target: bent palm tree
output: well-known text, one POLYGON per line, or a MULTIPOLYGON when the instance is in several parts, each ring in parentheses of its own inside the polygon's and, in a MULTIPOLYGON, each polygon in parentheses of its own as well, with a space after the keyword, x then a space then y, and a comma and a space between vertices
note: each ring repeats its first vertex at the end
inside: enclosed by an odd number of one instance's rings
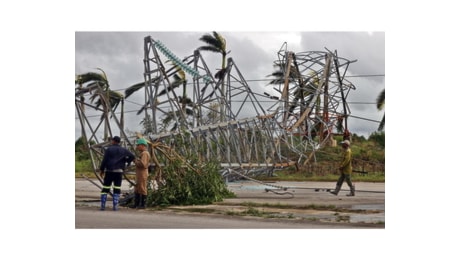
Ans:
MULTIPOLYGON (((170 111, 163 111, 164 115, 162 121, 164 130, 172 131, 176 130, 179 125, 178 122, 187 123, 185 121, 187 116, 194 115, 193 111, 187 107, 194 107, 194 103, 187 96, 186 89, 187 81, 185 73, 183 69, 172 61, 173 66, 166 71, 166 75, 168 78, 172 77, 173 81, 166 81, 170 84, 163 84, 164 89, 159 90, 154 99, 156 100, 148 99, 144 105, 137 111, 137 116, 143 112, 146 112, 145 117, 141 122, 146 130, 143 134, 147 134, 150 132, 154 132, 151 126, 154 122, 147 112, 147 108, 151 106, 152 101, 156 107, 167 102, 172 102, 178 104, 180 110, 174 110, 172 105, 170 111), (174 90, 182 86, 182 96, 176 96, 174 90), (159 97, 163 96, 168 95, 169 99, 159 101, 159 97), (173 120, 175 122, 172 129, 166 129, 173 120), (171 98, 169 97, 169 93, 174 92, 171 98)), ((126 97, 129 97, 139 90, 145 87, 145 82, 141 82, 128 87, 125 91, 126 97)), ((162 79, 159 75, 151 80, 151 84, 155 84, 156 88, 162 83, 162 79)))
MULTIPOLYGON (((176 88, 182 86, 182 96, 177 96, 177 100, 172 100, 180 105, 180 111, 169 111, 163 119, 163 124, 167 126, 173 118, 179 118, 184 119, 181 121, 187 121, 184 117, 191 116, 195 115, 194 114, 193 110, 187 107, 193 107, 195 106, 192 100, 187 97, 187 93, 186 89, 187 81, 185 72, 181 68, 175 64, 174 66, 177 70, 177 74, 173 75, 174 80, 171 84, 171 86, 167 88, 162 90, 158 95, 159 96, 165 95, 166 93, 171 91, 176 88)), ((176 130, 179 125, 177 121, 173 127, 170 131, 176 130)), ((188 123, 184 122, 182 123, 188 123)))
MULTIPOLYGON (((310 76, 304 80, 298 69, 296 62, 294 60, 294 66, 291 66, 288 77, 287 75, 288 84, 295 83, 297 82, 298 84, 293 93, 287 97, 292 99, 287 101, 289 105, 288 110, 285 111, 284 119, 282 120, 286 120, 291 116, 293 116, 296 109, 300 109, 300 114, 302 114, 304 110, 310 107, 314 94, 319 83, 319 80, 316 74, 310 72, 310 76)), ((277 69, 273 73, 266 76, 269 77, 271 76, 275 78, 266 85, 271 85, 284 84, 286 79, 284 67, 285 68, 288 66, 284 63, 277 63, 273 66, 277 69)), ((264 94, 272 99, 280 100, 280 97, 272 96, 264 91, 264 94)), ((305 131, 308 132, 308 126, 305 120, 305 131)), ((318 96, 318 100, 320 99, 318 96)))
MULTIPOLYGON (((121 118, 120 123, 123 130, 124 122, 123 116, 124 112, 124 97, 121 93, 111 90, 109 84, 107 77, 105 73, 101 68, 96 68, 102 72, 100 73, 89 72, 84 74, 76 75, 75 84, 81 89, 85 88, 91 91, 92 89, 96 90, 90 98, 90 101, 95 104, 95 108, 103 107, 103 113, 101 116, 101 120, 108 114, 110 110, 114 112, 121 103, 121 118), (83 86, 84 84, 88 84, 84 87, 83 86)), ((107 127, 104 133, 106 139, 108 136, 107 127)), ((83 105, 84 98, 82 94, 81 99, 83 105)))
MULTIPOLYGON (((123 104, 124 97, 121 93, 111 90, 105 72, 101 69, 97 68, 102 72, 101 74, 92 72, 90 72, 83 74, 77 75, 75 80, 75 84, 82 88, 84 84, 88 83, 86 86, 87 90, 97 86, 101 88, 104 92, 112 109, 113 110, 117 110, 116 109, 120 103, 123 104)), ((97 108, 103 105, 102 98, 98 92, 96 92, 91 96, 90 100, 95 103, 97 108)))
POLYGON ((224 75, 225 75, 226 63, 226 57, 227 53, 226 48, 226 40, 218 33, 214 31, 212 35, 208 34, 204 35, 199 39, 207 44, 208 45, 199 47, 198 50, 210 51, 213 52, 220 53, 222 56, 221 65, 221 69, 216 73, 214 77, 218 79, 223 79, 224 75))
MULTIPOLYGON (((183 85, 185 90, 186 81, 185 77, 185 73, 179 66, 175 65, 165 71, 167 77, 173 77, 173 81, 168 85, 164 85, 164 88, 156 94, 155 100, 152 100, 153 97, 149 98, 143 106, 138 110, 136 114, 139 115, 143 112, 145 112, 145 118, 141 122, 144 126, 146 130, 145 134, 148 134, 150 132, 155 132, 152 127, 153 122, 150 116, 147 112, 147 108, 151 107, 151 103, 154 102, 154 106, 157 106, 159 104, 158 97, 162 96, 166 94, 183 85), (146 125, 150 125, 147 128, 146 125)), ((125 91, 126 99, 132 95, 141 89, 145 89, 145 82, 139 82, 127 88, 125 91)), ((151 79, 149 84, 155 85, 156 90, 160 85, 162 81, 162 76, 158 76, 151 79)))
MULTIPOLYGON (((221 63, 221 67, 218 72, 213 76, 220 81, 222 85, 221 88, 222 95, 226 96, 226 92, 224 80, 223 81, 226 71, 226 55, 230 52, 227 52, 226 47, 226 40, 217 32, 213 31, 213 35, 207 34, 204 35, 199 39, 207 44, 207 45, 199 47, 198 50, 201 50, 213 52, 220 53, 222 57, 221 63)), ((225 116, 226 112, 223 103, 220 107, 220 117, 221 115, 220 121, 224 121, 225 116)))

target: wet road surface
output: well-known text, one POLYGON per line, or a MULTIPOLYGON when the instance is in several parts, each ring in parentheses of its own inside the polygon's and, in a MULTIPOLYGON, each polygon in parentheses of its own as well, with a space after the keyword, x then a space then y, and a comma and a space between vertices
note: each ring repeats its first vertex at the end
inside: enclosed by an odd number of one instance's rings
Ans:
MULTIPOLYGON (((320 228, 324 229, 355 228, 385 228, 385 183, 355 183, 357 192, 355 197, 344 196, 348 193, 346 185, 337 197, 326 191, 336 185, 331 182, 279 182, 262 184, 249 181, 229 182, 228 186, 237 196, 212 205, 187 206, 183 207, 177 206, 162 210, 151 209, 137 210, 121 207, 119 211, 111 211, 111 201, 107 201, 107 211, 99 211, 99 188, 85 179, 77 179, 75 183, 75 228, 153 228, 176 229, 239 228, 270 229, 285 229, 320 228), (258 214, 246 214, 254 211, 258 214), (280 186, 287 189, 276 189, 280 186)), ((122 187, 123 192, 130 190, 125 181, 122 187)))

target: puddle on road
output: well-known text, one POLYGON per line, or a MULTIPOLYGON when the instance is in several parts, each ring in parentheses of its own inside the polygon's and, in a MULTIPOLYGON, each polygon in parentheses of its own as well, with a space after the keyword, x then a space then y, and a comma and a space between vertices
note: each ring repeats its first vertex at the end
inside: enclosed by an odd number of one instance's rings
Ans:
POLYGON ((383 204, 364 204, 360 205, 354 205, 350 208, 354 210, 381 211, 377 213, 365 214, 350 214, 350 222, 355 223, 362 223, 360 222, 369 223, 377 223, 381 222, 381 223, 385 222, 385 205, 383 204))
POLYGON ((257 190, 274 189, 278 189, 279 185, 273 184, 273 186, 269 184, 265 185, 264 184, 256 185, 249 185, 241 183, 227 183, 227 187, 230 189, 241 190, 257 190))
POLYGON ((352 204, 351 209, 356 210, 375 210, 384 211, 385 209, 385 205, 383 204, 361 204, 357 205, 353 205, 352 204))
POLYGON ((350 215, 350 222, 353 223, 384 223, 385 221, 385 217, 384 213, 379 213, 377 214, 354 214, 350 215))
MULTIPOLYGON (((244 190, 264 190, 268 188, 274 188, 270 186, 260 185, 254 186, 250 186, 244 185, 246 186, 236 187, 238 188, 244 190)), ((231 187, 234 188, 235 188, 235 187, 231 187)))

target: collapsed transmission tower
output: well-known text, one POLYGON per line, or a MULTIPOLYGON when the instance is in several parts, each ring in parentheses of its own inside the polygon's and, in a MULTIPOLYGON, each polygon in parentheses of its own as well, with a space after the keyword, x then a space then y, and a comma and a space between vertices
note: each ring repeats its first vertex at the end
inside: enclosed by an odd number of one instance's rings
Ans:
POLYGON ((298 162, 304 161, 304 165, 308 163, 314 155, 316 150, 328 145, 336 145, 333 136, 341 133, 345 139, 349 138, 347 119, 350 113, 346 99, 350 90, 355 89, 354 85, 346 79, 345 75, 350 63, 354 62, 337 56, 337 52, 325 51, 314 51, 294 53, 287 50, 285 43, 278 53, 278 60, 273 63, 279 68, 282 76, 272 81, 278 96, 271 95, 265 92, 265 95, 279 101, 267 111, 276 118, 276 122, 282 126, 282 131, 278 134, 288 147, 298 155, 298 162))
POLYGON ((274 63, 283 71, 283 77, 273 83, 278 83, 274 90, 281 95, 277 97, 269 94, 261 95, 253 92, 236 65, 232 58, 228 59, 224 75, 215 81, 199 51, 195 51, 193 55, 181 60, 161 42, 148 37, 144 39, 144 54, 146 98, 146 105, 151 110, 145 110, 146 117, 152 118, 154 132, 149 136, 153 140, 165 140, 172 143, 179 138, 189 144, 180 149, 193 148, 204 158, 218 158, 223 168, 232 168, 245 169, 246 174, 251 171, 269 171, 275 168, 301 163, 307 164, 316 150, 328 144, 333 145, 333 133, 347 133, 347 117, 350 111, 346 102, 347 93, 355 86, 345 79, 345 74, 351 61, 338 57, 335 51, 294 53, 281 49, 278 54, 278 60, 274 63), (193 84, 183 84, 181 89, 171 82, 174 75, 182 75, 183 79, 185 72, 193 78, 193 84), (158 129, 157 126, 166 121, 170 122, 172 117, 173 127, 158 129), (262 106, 261 101, 270 100, 275 104, 267 109, 262 106), (164 60, 172 61, 172 66, 167 69, 164 60), (248 115, 249 110, 253 115, 248 115))
MULTIPOLYGON (((183 154, 190 154, 183 149, 191 149, 203 160, 217 159, 221 164, 223 175, 236 172, 241 175, 245 175, 265 173, 270 174, 274 169, 293 165, 306 164, 315 158, 315 151, 327 145, 334 145, 333 135, 342 134, 346 137, 348 133, 347 118, 350 112, 346 99, 350 90, 356 89, 345 77, 349 64, 353 62, 337 56, 337 52, 325 51, 315 51, 296 53, 288 51, 285 43, 278 53, 278 59, 273 63, 281 70, 277 78, 269 83, 274 87, 261 94, 253 92, 232 58, 228 58, 224 74, 217 78, 213 77, 199 50, 181 60, 160 41, 148 36, 144 38, 144 75, 145 103, 143 107, 145 121, 150 123, 146 137, 152 142, 163 142, 183 154), (271 106, 261 106, 270 100, 271 106)), ((118 128, 125 145, 131 148, 137 136, 127 136, 123 129, 123 120, 119 120, 110 105, 105 89, 96 83, 86 87, 76 87, 76 107, 85 139, 91 149, 93 165, 95 173, 107 140, 97 140, 96 133, 102 126, 111 133, 118 128), (101 113, 101 120, 96 126, 92 126, 86 115, 84 107, 93 107, 101 113), (88 96, 98 92, 104 105, 102 110, 87 102, 88 96)))

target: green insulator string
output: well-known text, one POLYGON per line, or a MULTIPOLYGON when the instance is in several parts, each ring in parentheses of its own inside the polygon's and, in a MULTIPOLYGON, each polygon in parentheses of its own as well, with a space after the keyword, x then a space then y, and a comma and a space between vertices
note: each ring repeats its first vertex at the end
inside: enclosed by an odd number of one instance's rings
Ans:
POLYGON ((184 63, 161 42, 159 41, 154 41, 156 47, 166 56, 176 64, 182 68, 185 72, 192 76, 197 78, 201 77, 208 83, 212 82, 211 78, 210 77, 206 75, 202 76, 199 75, 198 71, 197 71, 188 65, 184 63))

